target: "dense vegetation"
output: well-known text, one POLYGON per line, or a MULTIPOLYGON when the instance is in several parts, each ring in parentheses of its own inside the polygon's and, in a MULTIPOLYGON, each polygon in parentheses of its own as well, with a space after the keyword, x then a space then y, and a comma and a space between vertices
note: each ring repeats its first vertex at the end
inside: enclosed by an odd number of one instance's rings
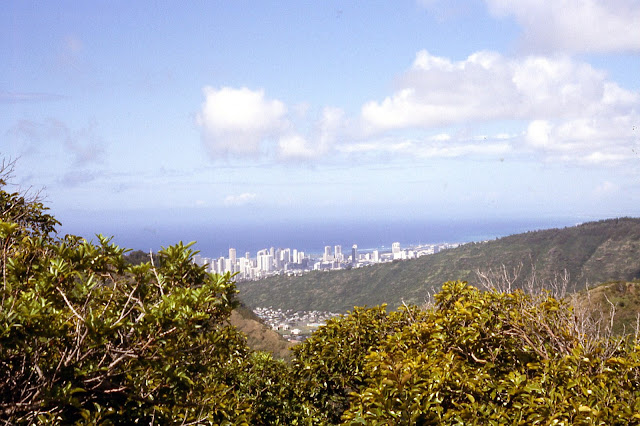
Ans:
POLYGON ((209 274, 193 263, 190 245, 179 244, 162 249, 155 260, 134 265, 125 260, 125 251, 100 235, 93 242, 74 236, 56 237, 57 222, 36 199, 8 191, 0 173, 0 263, 2 285, 0 292, 0 420, 7 424, 236 424, 255 425, 372 424, 415 425, 438 424, 578 424, 593 425, 640 424, 640 347, 636 336, 615 337, 593 314, 545 292, 500 291, 500 285, 484 292, 461 281, 446 282, 431 303, 420 307, 409 305, 389 313, 385 306, 361 308, 331 320, 304 343, 294 347, 290 364, 263 353, 249 350, 244 337, 228 321, 237 304, 232 276, 209 274))
MULTIPOLYGON (((229 323, 235 327, 241 332, 246 335, 247 340, 247 344, 251 349, 255 350, 268 352, 278 359, 289 359, 291 354, 289 350, 293 344, 285 339, 279 334, 266 325, 251 309, 241 302, 236 304, 229 317, 229 323)), ((153 256, 154 264, 160 265, 163 260, 154 253, 146 253, 140 250, 127 252, 124 256, 124 260, 129 264, 136 265, 144 264, 150 261, 150 256, 153 256)))
POLYGON ((239 283, 242 300, 252 307, 277 306, 284 309, 303 310, 315 309, 336 312, 346 312, 356 306, 373 306, 385 303, 394 308, 404 303, 422 304, 426 294, 437 292, 443 282, 452 280, 479 281, 478 273, 497 272, 504 267, 511 276, 515 270, 519 271, 512 287, 521 289, 531 280, 543 283, 561 279, 567 274, 569 291, 582 290, 587 286, 611 280, 629 281, 640 277, 640 219, 622 218, 587 223, 573 227, 529 232, 482 243, 472 243, 450 250, 412 260, 381 264, 349 270, 327 272, 315 271, 299 277, 277 276, 254 282, 239 283))

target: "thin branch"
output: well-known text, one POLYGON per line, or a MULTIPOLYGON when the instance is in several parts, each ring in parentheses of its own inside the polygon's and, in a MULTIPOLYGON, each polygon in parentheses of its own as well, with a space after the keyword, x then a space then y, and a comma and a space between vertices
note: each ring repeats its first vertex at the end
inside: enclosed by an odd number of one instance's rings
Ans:
POLYGON ((85 321, 83 317, 78 314, 78 313, 71 304, 67 298, 65 294, 60 287, 56 287, 57 290, 59 291, 67 305, 78 319, 84 323, 85 321))

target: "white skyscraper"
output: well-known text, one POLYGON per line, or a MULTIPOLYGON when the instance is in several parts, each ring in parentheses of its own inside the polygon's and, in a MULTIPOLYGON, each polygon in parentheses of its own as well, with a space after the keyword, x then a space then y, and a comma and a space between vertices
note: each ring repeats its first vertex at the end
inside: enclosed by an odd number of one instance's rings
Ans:
POLYGON ((328 262, 333 261, 333 257, 331 253, 331 246, 325 246, 324 251, 323 260, 324 262, 328 262))
POLYGON ((229 251, 229 260, 230 266, 229 271, 233 273, 236 272, 236 260, 237 262, 236 255, 236 249, 234 248, 230 248, 229 251))
POLYGON ((286 264, 291 262, 291 250, 290 248, 286 248, 281 250, 281 260, 286 264))
POLYGON ((399 242, 395 242, 393 243, 392 244, 392 251, 393 259, 400 259, 402 256, 400 245, 400 243, 399 242))

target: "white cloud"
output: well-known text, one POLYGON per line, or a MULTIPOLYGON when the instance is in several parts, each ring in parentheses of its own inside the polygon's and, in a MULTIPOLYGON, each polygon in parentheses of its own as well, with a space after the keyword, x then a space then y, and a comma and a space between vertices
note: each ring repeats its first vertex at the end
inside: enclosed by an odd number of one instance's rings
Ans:
POLYGON ((605 78, 605 74, 585 63, 576 62, 566 57, 551 58, 539 56, 532 56, 520 59, 509 59, 492 52, 478 52, 461 61, 453 62, 448 59, 434 56, 424 50, 417 54, 412 67, 401 79, 402 87, 395 93, 381 101, 371 101, 362 106, 361 115, 366 129, 371 132, 410 127, 419 128, 431 128, 468 121, 482 121, 506 119, 512 120, 575 117, 587 114, 611 115, 619 111, 629 111, 630 107, 639 105, 640 95, 626 90, 605 78))
POLYGON ((429 137, 423 140, 388 138, 344 145, 337 148, 341 153, 355 155, 380 155, 384 157, 391 155, 400 155, 426 159, 437 158, 455 158, 471 156, 480 157, 494 156, 510 154, 512 147, 508 142, 498 141, 493 136, 490 141, 480 143, 461 140, 450 141, 450 139, 437 135, 433 137, 429 137))
MULTIPOLYGON (((336 138, 344 133, 344 112, 339 108, 325 107, 311 130, 305 134, 299 133, 289 119, 287 107, 281 101, 266 98, 263 90, 238 89, 226 87, 219 89, 204 87, 205 99, 196 121, 202 127, 202 138, 205 146, 213 158, 229 155, 275 158, 283 160, 316 158, 328 153, 336 142, 336 138)), ((310 105, 303 102, 293 107, 293 113, 297 119, 307 120, 310 105)))
POLYGON ((295 134, 282 137, 278 142, 279 154, 283 159, 301 159, 299 158, 307 159, 315 157, 316 153, 309 145, 307 141, 302 136, 295 134))
POLYGON ((227 154, 256 156, 260 153, 262 142, 267 138, 279 136, 289 125, 286 117, 287 109, 281 101, 266 99, 263 90, 253 91, 247 88, 238 89, 226 87, 215 89, 210 86, 203 89, 205 96, 205 101, 197 118, 197 122, 202 128, 202 135, 203 141, 210 154, 214 157, 227 154))
POLYGON ((256 197, 256 193, 243 193, 236 195, 228 195, 224 200, 224 206, 240 206, 248 204, 252 202, 256 197))
POLYGON ((529 0, 486 0, 490 11, 497 16, 513 16, 522 27, 524 32, 522 42, 526 47, 540 51, 595 52, 628 51, 640 51, 640 38, 637 33, 640 20, 640 3, 636 0, 557 0, 551 1, 529 0))
POLYGON ((336 143, 336 138, 340 135, 344 134, 345 128, 345 115, 343 109, 332 107, 325 107, 322 112, 322 116, 319 122, 318 129, 318 145, 321 152, 327 152, 332 145, 336 143))
MULTIPOLYGON (((594 165, 615 163, 619 163, 633 158, 633 116, 602 120, 595 118, 570 120, 558 123, 545 120, 535 120, 530 122, 525 133, 525 141, 530 148, 543 154, 547 160, 556 160, 578 164, 594 165)), ((635 120, 639 119, 636 115, 635 120)))
POLYGON ((336 140, 339 136, 344 135, 345 129, 345 124, 344 111, 338 108, 330 107, 325 107, 322 111, 321 117, 317 122, 314 130, 307 139, 298 134, 289 134, 281 137, 278 143, 278 153, 281 159, 308 159, 317 158, 327 154, 333 150, 336 140))
POLYGON ((535 147, 545 147, 549 145, 550 141, 550 134, 552 126, 548 121, 544 120, 533 120, 529 125, 526 132, 526 139, 528 143, 535 147))
POLYGON ((337 160, 354 155, 371 159, 400 157, 433 158, 504 156, 509 155, 534 155, 550 161, 563 161, 590 165, 617 163, 629 157, 630 146, 636 147, 633 130, 640 118, 640 93, 624 89, 608 78, 606 73, 586 63, 564 56, 507 57, 495 52, 479 51, 459 61, 433 55, 424 50, 417 53, 413 64, 398 80, 398 90, 381 100, 373 100, 364 104, 357 119, 349 118, 341 108, 325 107, 314 121, 309 112, 313 108, 304 102, 293 108, 291 120, 286 106, 279 100, 266 98, 264 91, 241 88, 204 89, 206 98, 198 118, 204 143, 214 158, 227 155, 263 157, 270 160, 295 161, 337 160))
POLYGON ((454 61, 421 51, 417 54, 411 69, 400 78, 401 85, 397 91, 381 101, 372 101, 362 105, 361 118, 365 133, 371 136, 383 132, 387 134, 410 131, 421 131, 456 126, 472 126, 490 122, 494 128, 501 122, 526 122, 521 138, 505 133, 492 137, 494 141, 502 140, 501 144, 494 145, 480 144, 475 151, 468 148, 460 137, 452 138, 448 145, 433 143, 429 155, 456 155, 460 152, 490 152, 504 148, 503 144, 518 144, 518 139, 525 143, 513 148, 522 152, 538 152, 547 159, 596 164, 616 162, 627 158, 629 149, 633 142, 633 125, 640 120, 640 94, 627 90, 608 80, 605 73, 589 65, 564 56, 553 57, 531 56, 520 58, 507 58, 495 52, 478 52, 461 61, 454 61))

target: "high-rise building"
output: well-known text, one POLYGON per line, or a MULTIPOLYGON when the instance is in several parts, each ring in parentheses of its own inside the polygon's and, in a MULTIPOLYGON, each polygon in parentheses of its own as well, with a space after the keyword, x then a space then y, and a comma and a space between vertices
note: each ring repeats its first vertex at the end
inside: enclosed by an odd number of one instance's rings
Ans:
POLYGON ((333 260, 333 257, 331 253, 331 246, 325 246, 324 249, 323 261, 325 262, 329 262, 333 260))
POLYGON ((212 269, 212 259, 208 258, 202 258, 202 265, 206 267, 205 271, 206 270, 208 272, 214 272, 212 269))
POLYGON ((267 272, 269 272, 273 270, 274 259, 272 255, 270 254, 266 256, 265 257, 263 264, 263 270, 267 272))
POLYGON ((403 254, 400 247, 400 243, 399 242, 395 242, 393 243, 392 244, 392 253, 393 259, 401 259, 403 254))
POLYGON ((229 260, 230 266, 229 271, 232 273, 236 272, 236 260, 237 262, 236 255, 236 249, 234 248, 230 248, 229 251, 229 260))
POLYGON ((372 253, 372 261, 376 263, 378 263, 380 260, 379 256, 379 252, 378 250, 374 250, 372 253))
POLYGON ((291 261, 291 250, 290 248, 286 248, 281 250, 281 258, 284 264, 290 263, 291 261))
POLYGON ((339 262, 340 262, 343 260, 343 256, 341 246, 339 245, 335 245, 334 248, 334 259, 339 262))
POLYGON ((357 246, 355 243, 352 247, 352 263, 354 266, 357 265, 358 261, 357 246))

